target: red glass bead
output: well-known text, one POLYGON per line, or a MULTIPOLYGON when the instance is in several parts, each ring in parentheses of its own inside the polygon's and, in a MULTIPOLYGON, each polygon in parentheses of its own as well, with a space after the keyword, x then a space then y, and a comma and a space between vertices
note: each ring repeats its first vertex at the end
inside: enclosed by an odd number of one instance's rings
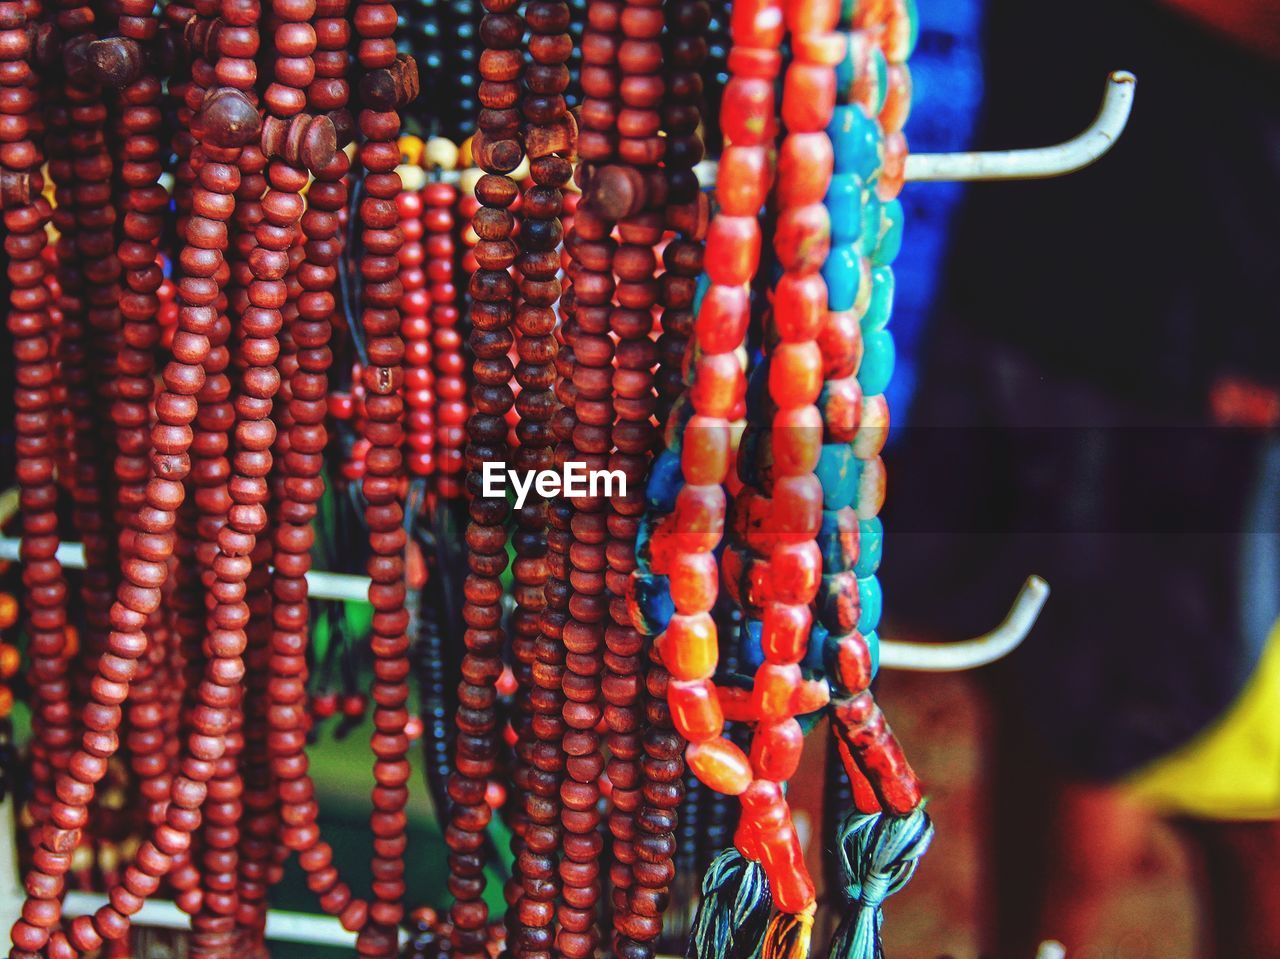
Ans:
POLYGON ((752 738, 750 758, 755 775, 759 778, 780 782, 788 781, 797 771, 803 750, 804 736, 800 723, 793 718, 774 723, 760 723, 752 738))
POLYGON ((731 450, 731 435, 726 421, 720 417, 699 415, 691 417, 682 436, 681 463, 684 476, 689 484, 700 486, 720 484, 728 473, 731 450))
POLYGON ((770 145, 776 136, 777 124, 774 109, 774 88, 772 80, 733 76, 725 87, 722 99, 721 125, 723 135, 727 143, 748 146, 770 145))
POLYGON ((754 709, 761 722, 775 722, 791 717, 791 705, 793 694, 802 679, 800 666, 794 663, 788 664, 763 663, 757 670, 754 678, 753 699, 754 709))
POLYGON ((784 913, 797 914, 809 908, 815 903, 815 887, 808 873, 794 825, 789 821, 785 826, 759 837, 761 860, 770 881, 770 889, 776 907, 784 913))
MULTIPOLYGON (((822 202, 829 188, 834 164, 834 154, 830 139, 825 132, 790 133, 783 142, 778 159, 777 197, 781 208, 800 208, 816 205, 826 209, 822 202)), ((826 230, 829 234, 829 219, 826 230)))
POLYGON ((761 238, 758 221, 754 215, 736 217, 718 216, 713 219, 708 230, 705 253, 705 269, 712 283, 732 286, 748 283, 753 276, 759 260, 761 238))
POLYGON ((708 288, 700 306, 696 323, 696 330, 699 347, 706 353, 730 353, 743 343, 750 319, 750 291, 743 285, 712 284, 708 288))
POLYGON ((688 681, 672 680, 668 685, 667 696, 673 722, 680 735, 691 743, 700 743, 720 736, 724 725, 724 718, 713 684, 707 681, 688 681))
POLYGON ((669 570, 671 598, 678 612, 687 614, 710 611, 714 605, 718 591, 719 573, 714 554, 708 552, 680 554, 673 562, 669 570))
POLYGON ((764 204, 771 182, 773 172, 768 150, 765 146, 730 145, 723 151, 717 172, 716 195, 721 214, 728 216, 757 216, 764 204))
POLYGON ((822 574, 822 556, 815 542, 804 541, 795 543, 782 543, 775 547, 770 558, 770 575, 773 597, 777 602, 784 603, 806 604, 814 600, 822 574))
POLYGON ((717 792, 728 795, 741 795, 752 782, 751 766, 747 757, 737 745, 721 737, 704 742, 690 745, 686 753, 686 759, 690 768, 701 782, 717 792))
POLYGON ((740 0, 731 7, 730 33, 734 46, 768 48, 777 48, 781 44, 785 29, 782 5, 778 0, 740 0))
POLYGON ((799 475, 813 471, 819 462, 823 440, 823 424, 820 412, 813 406, 805 406, 794 409, 782 410, 775 414, 771 436, 775 475, 799 475))
POLYGON ((849 376, 838 380, 829 380, 825 383, 822 404, 823 419, 831 442, 854 442, 859 430, 863 408, 863 398, 861 388, 855 376, 849 376))
POLYGON ((690 388, 690 397, 695 409, 701 414, 727 421, 739 394, 740 386, 739 382, 744 376, 740 361, 735 353, 705 353, 698 357, 693 382, 690 388))
POLYGON ((672 616, 667 628, 657 641, 664 664, 675 679, 686 680, 709 680, 714 673, 718 660, 717 634, 714 621, 707 612, 692 614, 676 614, 672 616))
POLYGON ((869 688, 872 678, 872 663, 869 648, 861 633, 854 632, 840 638, 837 647, 837 672, 836 681, 843 691, 856 694, 869 688))
POLYGON ((827 317, 827 287, 820 274, 784 274, 779 280, 771 295, 773 322, 779 336, 783 341, 802 341, 814 339, 828 322, 827 317))
POLYGON ((787 68, 782 103, 782 120, 788 132, 787 140, 806 134, 826 136, 825 131, 833 115, 836 96, 836 79, 834 69, 830 66, 797 61, 787 68))
MULTIPOLYGON (((827 258, 830 246, 830 224, 828 211, 822 203, 812 203, 806 206, 783 209, 778 218, 774 241, 774 248, 783 270, 801 273, 811 273, 820 270, 827 258)), ((710 246, 708 240, 708 261, 710 261, 710 246)), ((780 173, 780 180, 785 179, 786 173, 780 173)), ((822 192, 827 187, 823 183, 822 192)))
POLYGON ((811 609, 806 605, 775 601, 767 604, 764 608, 762 620, 761 645, 766 661, 781 664, 799 662, 804 656, 808 646, 812 621, 811 609))
POLYGON ((671 568, 672 555, 676 553, 708 552, 719 546, 724 531, 725 501, 723 489, 718 485, 685 485, 676 496, 676 507, 655 533, 651 543, 653 567, 656 572, 665 573, 671 568))
POLYGON ((774 509, 770 519, 770 530, 778 542, 801 542, 812 539, 820 527, 822 503, 821 483, 811 473, 806 475, 781 477, 775 484, 773 500, 774 509))
POLYGON ((770 395, 780 408, 787 409, 810 405, 817 399, 822 385, 822 356, 816 341, 780 342, 772 352, 769 359, 769 387, 770 395))

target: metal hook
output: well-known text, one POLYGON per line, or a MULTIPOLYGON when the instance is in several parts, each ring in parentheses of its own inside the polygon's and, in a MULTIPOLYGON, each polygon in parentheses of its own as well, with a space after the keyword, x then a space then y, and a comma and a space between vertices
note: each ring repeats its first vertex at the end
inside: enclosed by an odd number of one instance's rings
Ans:
MULTIPOLYGON (((925 643, 881 640, 880 664, 883 668, 929 672, 963 671, 989 664, 1005 656, 1021 644, 1034 624, 1049 594, 1049 586, 1042 578, 1033 575, 1027 579, 1003 622, 989 633, 969 640, 944 643, 925 643)), ((319 600, 362 601, 366 599, 370 581, 367 576, 311 570, 305 574, 311 598, 319 600)), ((62 543, 55 556, 67 569, 83 569, 85 565, 83 546, 79 543, 62 543)), ((19 559, 20 539, 0 536, 0 560, 15 560, 19 559)))
POLYGON ((905 176, 907 181, 923 182, 1012 180, 1050 178, 1074 172, 1095 162, 1111 149, 1125 128, 1131 113, 1137 79, 1129 71, 1113 71, 1108 78, 1101 106, 1094 122, 1078 136, 1056 146, 1019 150, 908 155, 905 176))
POLYGON ((969 670, 992 663, 1006 656, 1021 644, 1038 618, 1050 592, 1048 582, 1034 574, 1025 581, 1006 617, 995 629, 981 636, 959 642, 925 643, 881 640, 880 662, 881 668, 926 672, 945 672, 969 670))

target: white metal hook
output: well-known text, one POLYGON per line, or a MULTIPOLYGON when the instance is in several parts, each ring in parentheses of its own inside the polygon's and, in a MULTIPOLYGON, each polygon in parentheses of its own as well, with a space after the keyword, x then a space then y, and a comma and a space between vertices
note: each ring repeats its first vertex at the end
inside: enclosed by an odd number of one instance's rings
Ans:
MULTIPOLYGON (((991 632, 967 641, 934 644, 882 640, 880 666, 889 669, 935 672, 968 670, 994 662, 1013 650, 1023 641, 1039 614, 1049 593, 1048 584, 1038 576, 1031 576, 1023 586, 1005 620, 991 632)), ((312 570, 306 574, 310 597, 321 600, 362 601, 367 598, 370 581, 367 576, 312 570)), ((60 544, 56 553, 57 560, 67 569, 82 569, 86 566, 83 544, 73 542, 60 544)), ((0 540, 0 560, 15 560, 19 559, 20 539, 3 536, 0 540)))
POLYGON ((1076 171, 1095 162, 1111 149, 1125 128, 1131 113, 1137 78, 1129 71, 1114 71, 1108 77, 1101 106, 1094 122, 1078 136, 1058 145, 1041 148, 1000 151, 988 151, 909 155, 906 162, 905 180, 919 182, 1016 180, 1056 177, 1076 171))
POLYGON ((880 663, 882 668, 924 672, 945 672, 969 670, 992 663, 1009 654, 1023 642, 1041 612, 1050 592, 1048 582, 1033 574, 1024 583, 1004 620, 992 631, 969 640, 939 643, 924 643, 881 640, 880 663))
MULTIPOLYGON (((1098 115, 1092 124, 1079 135, 1063 143, 1050 147, 999 151, 975 151, 948 153, 920 153, 907 155, 904 178, 909 182, 995 181, 1052 178, 1076 171, 1095 162, 1110 150, 1125 128, 1131 113, 1137 77, 1127 71, 1114 71, 1109 75, 1098 115)), ((694 169, 703 187, 714 185, 718 165, 715 160, 705 160, 694 169)))

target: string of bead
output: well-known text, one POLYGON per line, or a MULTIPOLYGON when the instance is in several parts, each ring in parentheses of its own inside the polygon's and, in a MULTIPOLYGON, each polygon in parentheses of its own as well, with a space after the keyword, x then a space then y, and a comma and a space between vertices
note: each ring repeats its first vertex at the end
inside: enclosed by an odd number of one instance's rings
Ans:
POLYGON ((0 3, 0 109, 8 122, 6 141, 0 147, 0 208, 3 212, 9 284, 6 324, 13 339, 16 473, 24 529, 20 554, 30 658, 29 681, 36 699, 32 713, 34 732, 31 768, 33 821, 44 822, 55 799, 52 781, 65 766, 73 740, 66 661, 66 581, 55 551, 59 545, 55 461, 58 440, 53 395, 55 376, 54 341, 44 254, 51 208, 43 193, 38 132, 33 19, 39 15, 39 4, 0 3))
MULTIPOLYGON (((455 770, 448 787, 452 804, 446 838, 449 847, 452 935, 454 952, 465 959, 483 954, 488 910, 481 897, 484 890, 485 828, 492 813, 486 799, 488 777, 494 772, 497 759, 496 683, 502 671, 502 576, 508 563, 505 523, 510 509, 505 497, 483 497, 479 473, 484 462, 507 462, 507 414, 515 402, 510 384, 514 372, 509 353, 514 340, 515 283, 509 272, 518 252, 510 237, 514 222, 503 215, 520 192, 510 174, 523 159, 519 111, 514 106, 482 108, 472 149, 483 173, 474 193, 481 207, 499 211, 495 218, 505 225, 493 239, 480 239, 475 248, 477 268, 470 281, 473 365, 472 411, 467 421, 466 482, 471 497, 466 535, 468 574, 464 585, 465 653, 459 690, 455 770)), ((484 50, 479 61, 480 80, 498 94, 515 98, 522 69, 520 46, 525 24, 509 0, 489 0, 479 31, 484 50)))
MULTIPOLYGON (((599 784, 605 765, 598 728, 605 714, 600 677, 604 666, 606 621, 611 603, 607 582, 609 528, 604 498, 591 495, 569 499, 558 518, 571 539, 562 573, 570 588, 560 635, 565 652, 562 679, 566 778, 561 789, 563 834, 560 866, 563 900, 559 913, 558 951, 569 959, 593 957, 601 939, 596 915, 601 896, 600 860, 605 840, 600 831, 599 784)), ((582 201, 576 210, 567 243, 571 287, 562 301, 564 346, 573 352, 558 359, 562 374, 571 381, 564 414, 557 426, 556 464, 583 463, 588 470, 608 470, 615 414, 612 400, 614 345, 610 338, 615 286, 613 270, 617 245, 610 235, 618 216, 606 186, 593 188, 600 202, 582 201)), ((608 166, 617 154, 620 111, 623 2, 590 3, 582 45, 579 183, 588 191, 595 176, 615 178, 622 168, 608 166)), ((612 784, 626 791, 630 784, 621 776, 612 784)), ((615 857, 627 855, 615 844, 615 857)))
MULTIPOLYGON (((554 459, 551 419, 555 411, 555 305, 561 295, 559 247, 562 239, 563 188, 571 178, 576 129, 563 96, 570 78, 565 64, 573 43, 567 32, 571 12, 563 0, 535 0, 525 7, 531 60, 523 76, 524 88, 519 99, 531 183, 522 198, 517 267, 521 300, 515 313, 518 385, 515 467, 525 471, 549 471, 554 459)), ((516 608, 510 624, 517 679, 516 762, 512 783, 523 795, 523 816, 512 844, 515 855, 507 935, 516 955, 530 959, 550 957, 555 942, 556 852, 561 838, 559 798, 565 763, 559 747, 563 733, 562 656, 543 629, 547 605, 547 503, 534 494, 516 512, 514 577, 516 608)), ((472 222, 482 239, 509 231, 510 214, 485 209, 472 222)), ((515 104, 513 94, 486 83, 479 92, 486 109, 515 104)))
POLYGON ((893 338, 886 328, 893 303, 893 275, 890 265, 901 243, 902 209, 896 197, 901 185, 907 145, 901 131, 909 106, 910 86, 905 64, 911 41, 910 16, 900 4, 887 4, 883 10, 855 13, 846 57, 839 70, 839 100, 832 121, 836 173, 827 202, 832 208, 834 250, 823 272, 830 277, 830 314, 823 343, 829 369, 823 393, 829 443, 823 452, 825 474, 837 469, 851 478, 842 484, 829 484, 825 508, 846 511, 840 525, 858 524, 842 538, 855 544, 853 563, 845 555, 835 576, 824 576, 824 608, 835 610, 837 596, 857 595, 843 605, 856 611, 856 619, 828 617, 827 657, 833 689, 832 711, 840 755, 854 788, 855 805, 862 811, 881 809, 902 817, 921 804, 921 788, 869 690, 878 663, 878 624, 882 602, 876 575, 884 534, 877 515, 884 499, 885 479, 880 453, 888 432, 888 408, 883 394, 893 370, 893 338))
MULTIPOLYGON (((797 959, 807 950, 814 898, 784 794, 809 724, 826 706, 859 808, 895 835, 928 837, 919 787, 871 695, 880 600, 877 581, 893 258, 899 245, 913 15, 906 0, 841 7, 833 0, 739 0, 732 9, 703 0, 491 0, 432 6, 392 0, 205 0, 99 8, 81 0, 0 0, 0 177, 17 379, 17 443, 33 718, 28 897, 12 935, 12 956, 67 959, 122 941, 147 897, 163 894, 192 916, 191 952, 203 959, 264 955, 268 905, 294 851, 310 889, 370 958, 398 953, 409 866, 409 745, 428 726, 429 785, 445 828, 452 910, 410 912, 410 955, 648 958, 670 946, 659 937, 677 878, 733 825, 722 795, 741 799, 735 851, 716 858, 703 891, 714 915, 740 885, 743 924, 729 939, 797 959), (372 671, 372 895, 356 899, 321 832, 306 748, 313 720, 343 709, 339 738, 366 719, 362 680, 372 671), (307 580, 314 556, 331 571, 365 560, 373 615, 367 643, 336 608, 313 624, 307 580), (534 474, 581 464, 598 475, 587 495, 483 496, 487 462, 534 474), (514 838, 505 917, 491 921, 485 902, 494 809, 514 838), (58 559, 60 486, 90 564, 70 613, 58 559), (64 922, 60 900, 68 883, 105 888, 107 905, 64 922), (715 219, 692 171, 723 131, 715 219), (412 53, 425 53, 432 90, 421 102, 412 53), (727 73, 717 124, 701 99, 727 73), (423 716, 409 715, 410 640, 423 716), (70 616, 84 617, 85 641, 73 665, 70 616), (686 764, 713 792, 685 798, 686 764), (767 230, 779 278, 759 263, 767 230), (52 203, 41 197, 44 139, 52 203), (747 339, 759 356, 748 388, 747 339)), ((838 832, 845 874, 859 870, 860 825, 855 815, 838 832)), ((702 917, 689 948, 700 957, 720 933, 702 917)))
POLYGON ((360 202, 362 298, 360 319, 368 358, 362 380, 365 392, 363 435, 370 443, 362 485, 371 554, 369 600, 374 609, 370 645, 374 658, 374 809, 370 821, 374 839, 372 900, 356 949, 363 956, 394 956, 403 908, 409 766, 407 751, 409 649, 404 556, 407 540, 404 519, 404 343, 400 335, 402 290, 398 277, 398 254, 404 239, 397 225, 396 199, 403 187, 399 175, 400 108, 417 94, 416 68, 411 58, 397 55, 394 40, 397 13, 389 3, 357 2, 355 9, 358 65, 366 72, 361 82, 362 106, 356 124, 363 139, 358 148, 366 197, 360 202), (390 80, 390 92, 374 97, 372 80, 390 80))

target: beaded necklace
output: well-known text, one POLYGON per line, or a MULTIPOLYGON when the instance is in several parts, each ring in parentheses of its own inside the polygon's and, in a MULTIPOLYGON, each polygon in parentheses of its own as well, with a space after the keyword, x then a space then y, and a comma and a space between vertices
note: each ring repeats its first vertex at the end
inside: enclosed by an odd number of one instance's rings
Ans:
MULTIPOLYGON (((364 956, 392 956, 406 912, 411 665, 421 678, 429 778, 449 850, 450 916, 419 910, 409 918, 414 955, 443 944, 460 957, 653 957, 680 870, 708 854, 735 819, 719 796, 739 798, 734 847, 710 863, 689 954, 806 954, 816 901, 785 795, 808 729, 826 713, 855 805, 836 830, 841 883, 858 892, 832 947, 842 959, 874 949, 881 897, 908 876, 931 834, 918 785, 870 692, 877 654, 879 549, 893 258, 899 243, 914 18, 907 0, 841 6, 833 0, 741 0, 727 16, 703 0, 492 0, 402 11, 437 89, 401 124, 419 89, 413 56, 397 49, 395 4, 364 0, 197 0, 156 10, 137 0, 103 14, 77 0, 0 0, 0 95, 7 128, 0 158, 15 356, 25 599, 35 700, 28 900, 13 931, 13 956, 70 957, 123 939, 145 900, 164 889, 192 918, 192 951, 200 957, 263 956, 268 900, 293 851, 322 910, 339 918, 364 956), (333 712, 335 696, 309 703, 312 551, 325 494, 326 458, 351 447, 338 509, 366 533, 374 773, 372 895, 356 898, 321 836, 306 747, 313 717, 333 712), (624 476, 627 493, 528 498, 519 509, 481 489, 482 465, 493 460, 530 472, 578 463, 624 476), (80 582, 86 643, 70 665, 65 582, 56 557, 60 481, 91 567, 80 582), (108 904, 64 923, 61 900, 78 848, 137 849, 101 871, 108 904), (494 809, 513 833, 505 928, 490 919, 484 900, 494 809), (137 813, 89 823, 99 783, 127 768, 137 813), (705 138, 723 132, 714 218, 695 177, 705 138), (350 393, 332 391, 333 361, 345 327, 358 360, 350 393), (171 153, 177 238, 167 236, 165 166, 171 153), (40 139, 47 140, 54 207, 42 195, 40 139), (686 768, 713 793, 685 802, 686 768), (67 82, 36 79, 45 62, 65 65, 67 82), (779 274, 759 269, 766 236, 779 274), (351 419, 336 443, 324 418, 351 419), (54 256, 44 256, 48 221, 58 233, 54 256)), ((365 716, 351 644, 343 644, 346 730, 365 716)))

